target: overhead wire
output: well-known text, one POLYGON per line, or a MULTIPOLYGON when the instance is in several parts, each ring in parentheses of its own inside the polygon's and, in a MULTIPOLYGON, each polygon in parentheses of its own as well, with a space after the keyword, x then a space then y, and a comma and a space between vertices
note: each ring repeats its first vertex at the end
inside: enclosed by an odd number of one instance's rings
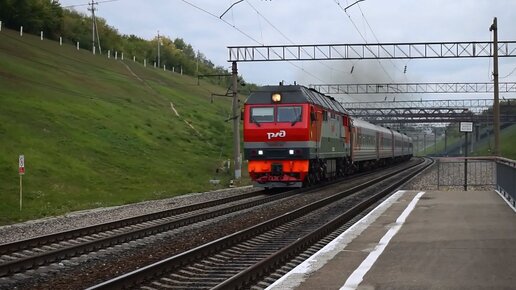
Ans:
POLYGON ((261 15, 257 14, 257 19, 260 31, 261 38, 262 42, 264 42, 263 31, 262 25, 261 21, 260 16, 261 15))
POLYGON ((267 18, 261 13, 260 13, 258 9, 249 2, 251 1, 244 1, 261 17, 275 30, 281 35, 288 41, 293 44, 294 42, 287 36, 281 31, 267 18))
MULTIPOLYGON (((232 9, 231 11, 231 15, 233 24, 234 26, 235 24, 234 9, 232 9)), ((236 2, 232 5, 234 5, 241 2, 242 1, 244 0, 242 0, 237 2, 236 2)), ((231 0, 228 1, 231 3, 231 0)), ((263 40, 262 41, 263 43, 263 40)))
MULTIPOLYGON (((245 2, 262 18, 277 32, 284 38, 289 42, 292 44, 296 44, 291 39, 278 28, 254 6, 252 4, 250 1, 246 0, 245 2)), ((289 61, 286 61, 290 64, 299 69, 305 73, 311 76, 317 80, 321 82, 325 82, 323 80, 311 73, 307 71, 303 68, 289 61)), ((335 69, 327 65, 320 61, 318 62, 321 63, 321 64, 331 70, 335 71, 339 71, 343 72, 343 71, 335 69)), ((305 49, 301 48, 305 53, 307 53, 305 49)))
MULTIPOLYGON (((88 6, 92 4, 90 3, 86 3, 88 4, 78 4, 72 5, 62 6, 62 8, 71 8, 83 6, 88 6)), ((118 0, 106 0, 104 1, 100 1, 94 3, 97 4, 111 2, 120 1, 118 0)))
MULTIPOLYGON (((233 24, 232 24, 216 15, 203 8, 196 5, 190 2, 185 0, 180 0, 183 2, 207 14, 222 21, 236 30, 248 38, 257 43, 263 46, 265 46, 265 44, 259 41, 233 24)), ((289 62, 290 64, 299 69, 305 73, 311 76, 320 81, 323 81, 317 77, 303 68, 293 63, 289 62)))
MULTIPOLYGON (((205 9, 186 0, 180 0, 188 5, 197 9, 213 17, 218 19, 239 32, 246 37, 260 45, 265 46, 265 44, 259 41, 235 25, 230 23, 211 12, 205 9)), ((288 62, 289 64, 295 67, 303 72, 308 75, 321 82, 324 82, 320 78, 311 73, 303 68, 289 61, 288 62)), ((250 4, 258 15, 259 15, 264 19, 276 30, 283 36, 288 40, 292 41, 278 29, 265 17, 256 9, 250 4)), ((245 2, 249 3, 248 1, 245 2)))
POLYGON ((510 73, 503 77, 498 78, 500 79, 504 79, 510 76, 516 71, 516 66, 510 73))
MULTIPOLYGON (((369 23, 362 9, 361 10, 361 6, 357 1, 357 5, 364 20, 372 34, 377 43, 380 43, 380 41, 376 34, 369 23)), ((405 63, 404 68, 403 70, 397 66, 395 62, 391 59, 389 59, 389 60, 394 67, 399 71, 402 72, 405 81, 408 81, 406 70, 407 66, 410 61, 410 59, 406 62, 405 63)), ((413 97, 413 94, 410 94, 410 97, 413 97)))
MULTIPOLYGON (((255 6, 253 6, 249 0, 244 1, 262 18, 277 32, 282 36, 289 42, 292 44, 295 44, 295 42, 286 35, 280 30, 265 16, 261 13, 259 11, 255 6)), ((343 72, 343 71, 333 68, 327 65, 321 61, 318 62, 321 63, 321 64, 331 70, 343 72)), ((306 49, 302 47, 301 49, 306 53, 307 53, 306 49)))
MULTIPOLYGON (((333 0, 348 17, 350 21, 353 25, 358 33, 365 42, 367 45, 368 43, 368 42, 364 35, 363 35, 349 13, 343 8, 338 0, 333 0)), ((392 77, 387 71, 380 61, 377 58, 377 61, 380 65, 382 69, 386 74, 393 83, 394 81, 392 77)))
MULTIPOLYGON (((380 43, 380 41, 376 34, 372 28, 363 12, 362 8, 361 10, 361 6, 358 2, 357 5, 365 22, 369 28, 375 40, 379 43, 380 43)), ((395 68, 401 71, 402 71, 394 62, 392 59, 389 59, 391 63, 392 63, 395 68)))
MULTIPOLYGON (((266 17, 261 13, 260 13, 258 9, 249 2, 251 1, 244 1, 262 18, 277 32, 286 39, 286 40, 292 44, 295 44, 291 39, 280 30, 266 17)), ((286 61, 290 64, 307 74, 322 82, 322 80, 311 73, 307 71, 303 68, 289 61, 286 61)), ((303 47, 302 50, 306 52, 306 51, 303 47)), ((333 68, 326 66, 330 69, 332 69, 333 68)))
POLYGON ((185 0, 180 0, 183 2, 213 17, 222 21, 242 34, 251 40, 263 46, 264 46, 264 44, 242 30, 235 25, 230 23, 229 22, 210 12, 209 11, 190 2, 185 0))

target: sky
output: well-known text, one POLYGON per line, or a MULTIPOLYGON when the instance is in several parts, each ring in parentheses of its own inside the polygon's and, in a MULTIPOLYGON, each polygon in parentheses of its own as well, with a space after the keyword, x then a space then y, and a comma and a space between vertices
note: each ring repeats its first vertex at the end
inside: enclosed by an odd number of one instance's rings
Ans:
MULTIPOLYGON (((133 34, 146 39, 153 39, 158 32, 171 38, 182 38, 202 53, 215 64, 230 69, 227 46, 309 44, 331 44, 396 42, 491 41, 492 35, 489 29, 494 17, 498 18, 498 40, 516 40, 516 0, 363 0, 344 11, 344 8, 356 0, 245 0, 240 2, 236 0, 110 0, 97 0, 99 4, 97 14, 123 34, 133 34), (238 2, 223 17, 219 18, 232 4, 238 2)), ((255 62, 238 64, 239 73, 247 81, 261 85, 276 84, 282 81, 288 84, 296 82, 303 85, 331 83, 424 82, 491 82, 492 62, 489 58, 457 58, 453 59, 323 61, 305 62, 255 62)), ((500 58, 500 81, 516 81, 516 58, 500 58)), ((353 95, 340 97, 344 101, 383 100, 385 96, 371 96, 353 95)), ((60 0, 62 6, 86 4, 89 0, 60 0)), ((475 94, 474 98, 492 98, 490 94, 475 94)), ((73 9, 87 13, 87 6, 82 5, 73 9)), ((450 99, 450 95, 437 95, 430 98, 450 99)), ((421 97, 411 95, 406 98, 415 99, 421 97)), ((506 97, 516 97, 507 93, 506 97)))

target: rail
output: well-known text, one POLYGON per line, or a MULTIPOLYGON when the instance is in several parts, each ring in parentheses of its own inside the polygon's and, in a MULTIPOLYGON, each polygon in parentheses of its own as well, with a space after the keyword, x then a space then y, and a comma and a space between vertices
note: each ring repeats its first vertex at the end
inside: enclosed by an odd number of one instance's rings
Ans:
MULTIPOLYGON (((305 216, 311 212, 333 203, 351 194, 383 181, 388 177, 394 177, 398 174, 405 174, 406 168, 366 182, 360 185, 320 200, 288 213, 239 232, 233 234, 180 254, 163 260, 87 289, 116 289, 133 288, 142 283, 150 283, 154 280, 159 280, 162 276, 186 267, 192 263, 196 263, 213 255, 219 260, 223 258, 220 252, 242 242, 272 230, 294 220, 305 216)), ((234 276, 224 277, 213 274, 219 279, 223 279, 222 284, 209 286, 209 288, 220 289, 240 289, 247 286, 251 282, 280 264, 290 257, 295 256, 298 251, 328 233, 328 228, 319 228, 317 234, 309 234, 303 238, 296 238, 288 250, 282 246, 278 252, 271 253, 267 252, 266 259, 254 264, 244 267, 243 271, 239 272, 234 276)), ((357 207, 362 208, 371 203, 376 201, 384 195, 415 175, 419 171, 413 169, 418 165, 411 167, 412 172, 397 180, 397 182, 357 207)), ((352 212, 345 212, 343 219, 349 218, 352 212)), ((328 227, 334 227, 337 222, 333 220, 328 227)), ((299 231, 285 231, 297 233, 299 231)), ((210 265, 214 263, 211 259, 210 265)), ((171 283, 175 282, 169 279, 171 283)))

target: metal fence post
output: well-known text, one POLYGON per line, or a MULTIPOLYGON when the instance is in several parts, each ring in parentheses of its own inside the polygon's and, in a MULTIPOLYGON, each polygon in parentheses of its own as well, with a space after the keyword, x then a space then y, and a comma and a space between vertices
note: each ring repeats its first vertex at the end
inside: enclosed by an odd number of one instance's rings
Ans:
POLYGON ((511 197, 513 206, 515 206, 516 208, 516 168, 510 166, 506 166, 511 170, 509 174, 509 180, 513 181, 512 182, 512 186, 508 190, 512 191, 507 193, 511 195, 511 197))
POLYGON ((467 177, 468 157, 468 134, 469 133, 465 132, 465 151, 464 168, 464 191, 467 191, 467 177))
POLYGON ((437 188, 439 191, 440 187, 440 159, 437 159, 437 188))

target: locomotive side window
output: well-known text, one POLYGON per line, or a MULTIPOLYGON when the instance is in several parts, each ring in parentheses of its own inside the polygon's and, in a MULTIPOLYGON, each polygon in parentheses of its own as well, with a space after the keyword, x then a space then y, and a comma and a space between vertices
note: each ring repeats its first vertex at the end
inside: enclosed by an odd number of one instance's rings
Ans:
POLYGON ((274 120, 274 107, 253 107, 255 108, 251 108, 251 122, 257 123, 268 122, 273 122, 274 120))
POLYGON ((288 107, 283 106, 279 106, 278 108, 277 106, 277 122, 296 122, 301 121, 302 114, 302 107, 298 106, 288 107))
POLYGON ((327 121, 328 119, 328 112, 327 111, 323 111, 323 121, 327 121))

